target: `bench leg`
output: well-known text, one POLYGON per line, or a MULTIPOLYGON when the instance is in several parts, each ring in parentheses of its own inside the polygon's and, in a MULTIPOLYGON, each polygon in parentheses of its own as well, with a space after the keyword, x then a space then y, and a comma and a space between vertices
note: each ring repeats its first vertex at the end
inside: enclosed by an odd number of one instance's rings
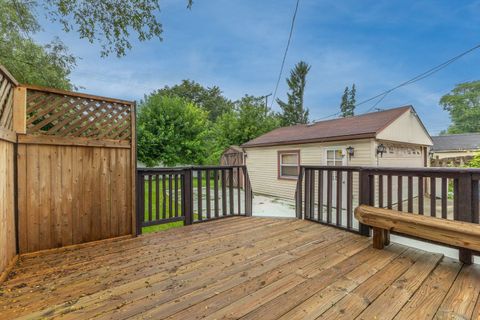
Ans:
POLYGON ((373 227, 373 248, 378 249, 383 249, 385 244, 385 234, 384 230, 376 227, 373 227))
POLYGON ((386 246, 390 245, 390 231, 388 230, 384 230, 384 245, 386 246))
POLYGON ((459 251, 459 260, 465 264, 469 265, 473 263, 472 251, 467 249, 460 248, 459 251))

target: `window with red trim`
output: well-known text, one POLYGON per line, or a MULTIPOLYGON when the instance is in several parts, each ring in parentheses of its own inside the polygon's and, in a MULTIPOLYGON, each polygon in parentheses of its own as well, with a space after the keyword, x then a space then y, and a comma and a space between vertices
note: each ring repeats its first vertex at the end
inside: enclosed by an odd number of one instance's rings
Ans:
POLYGON ((300 155, 299 151, 278 151, 278 171, 279 169, 278 176, 279 178, 294 179, 298 178, 299 171, 300 159, 300 155))

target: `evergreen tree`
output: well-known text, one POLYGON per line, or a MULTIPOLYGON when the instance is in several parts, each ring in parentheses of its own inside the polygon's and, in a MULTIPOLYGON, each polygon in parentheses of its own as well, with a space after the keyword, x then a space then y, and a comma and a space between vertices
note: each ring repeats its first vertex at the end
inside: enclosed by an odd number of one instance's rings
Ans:
POLYGON ((354 85, 353 83, 351 91, 348 86, 345 89, 341 99, 340 109, 341 113, 341 116, 344 117, 354 116, 354 112, 356 101, 355 94, 356 96, 356 90, 355 83, 354 85))
POLYGON ((342 117, 346 117, 348 116, 349 102, 349 90, 348 86, 346 87, 345 87, 343 95, 342 95, 340 107, 341 115, 342 117))
POLYGON ((286 80, 289 87, 289 91, 287 94, 288 102, 284 102, 277 98, 277 102, 282 110, 281 119, 283 127, 284 126, 299 124, 304 124, 308 123, 309 110, 304 108, 304 93, 306 82, 306 77, 311 67, 305 61, 301 61, 290 71, 290 77, 286 80))
POLYGON ((354 116, 354 112, 356 103, 356 87, 354 83, 350 92, 349 101, 349 116, 354 116))

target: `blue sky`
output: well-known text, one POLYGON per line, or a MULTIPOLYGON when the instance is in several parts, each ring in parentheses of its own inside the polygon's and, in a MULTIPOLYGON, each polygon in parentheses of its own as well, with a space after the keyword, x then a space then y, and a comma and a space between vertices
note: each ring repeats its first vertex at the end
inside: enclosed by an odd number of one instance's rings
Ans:
MULTIPOLYGON (((159 15, 164 27, 164 41, 133 42, 134 48, 123 58, 112 57, 100 58, 99 47, 79 39, 75 33, 64 34, 57 25, 44 22, 44 31, 36 36, 38 41, 46 42, 58 35, 81 60, 71 77, 74 84, 83 87, 85 92, 133 100, 166 85, 173 85, 184 79, 192 79, 206 86, 218 85, 227 97, 234 100, 246 94, 263 95, 273 92, 287 39, 295 0, 195 0, 192 10, 186 10, 186 0, 160 0, 162 10, 159 15)), ((328 1, 300 0, 296 25, 277 96, 285 100, 287 88, 285 78, 296 62, 304 60, 312 66, 307 81, 305 104, 310 109, 311 119, 318 119, 337 112, 344 86, 356 83, 358 102, 390 88, 480 43, 480 1, 393 1, 389 0, 361 1, 328 1)), ((449 126, 449 115, 438 106, 439 97, 451 90, 456 83, 480 79, 480 49, 429 78, 391 93, 377 106, 383 109, 412 103, 432 135, 449 126)), ((359 107, 357 113, 368 110, 373 102, 359 107)))

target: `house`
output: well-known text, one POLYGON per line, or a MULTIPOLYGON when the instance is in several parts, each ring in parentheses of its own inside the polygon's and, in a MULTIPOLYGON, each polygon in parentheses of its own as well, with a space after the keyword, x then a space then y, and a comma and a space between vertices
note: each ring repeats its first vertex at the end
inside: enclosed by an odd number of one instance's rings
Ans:
POLYGON ((297 178, 299 171, 299 165, 358 166, 401 167, 423 167, 427 166, 429 150, 433 143, 431 138, 412 106, 406 106, 397 108, 350 117, 279 128, 265 134, 242 145, 254 193, 270 195, 288 199, 294 199, 297 178))
POLYGON ((473 157, 475 153, 480 152, 480 133, 466 133, 464 134, 458 134, 435 136, 432 137, 433 143, 431 150, 434 159, 457 158, 473 157))

